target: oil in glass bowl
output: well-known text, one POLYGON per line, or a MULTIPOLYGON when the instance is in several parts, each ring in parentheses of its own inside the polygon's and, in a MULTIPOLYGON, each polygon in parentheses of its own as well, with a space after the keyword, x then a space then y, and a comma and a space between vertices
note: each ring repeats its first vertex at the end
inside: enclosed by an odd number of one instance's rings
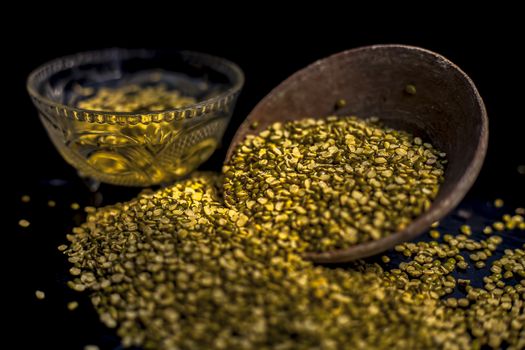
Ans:
POLYGON ((236 65, 226 60, 199 53, 146 50, 131 50, 113 49, 73 55, 53 61, 35 70, 28 79, 28 89, 51 139, 65 160, 76 168, 80 174, 98 181, 119 185, 144 186, 170 182, 186 175, 210 157, 219 144, 230 118, 243 82, 242 72, 236 65))

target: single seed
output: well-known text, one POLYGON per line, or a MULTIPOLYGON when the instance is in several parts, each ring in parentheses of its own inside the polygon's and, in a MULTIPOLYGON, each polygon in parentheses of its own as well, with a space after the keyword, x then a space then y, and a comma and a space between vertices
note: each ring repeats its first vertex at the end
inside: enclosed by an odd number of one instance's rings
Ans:
POLYGON ((475 263, 475 267, 479 269, 481 269, 485 267, 486 266, 485 262, 481 261, 479 261, 475 263))
POLYGON ((20 227, 26 228, 30 226, 30 222, 29 221, 25 219, 20 219, 18 223, 20 227))
POLYGON ((96 345, 85 345, 84 348, 84 350, 100 350, 100 348, 96 345))
POLYGON ((337 100, 335 105, 336 107, 336 109, 340 109, 346 106, 347 105, 347 101, 344 99, 341 99, 337 100))
POLYGON ((466 298, 462 298, 458 299, 458 305, 461 307, 468 307, 469 305, 469 300, 466 298))
POLYGON ((462 225, 460 228, 460 230, 463 234, 467 235, 471 235, 471 230, 470 226, 466 225, 462 225))
POLYGON ((457 267, 463 270, 466 270, 468 268, 468 264, 464 261, 461 261, 457 263, 457 267))
POLYGON ((70 301, 72 302, 68 302, 67 306, 68 310, 72 311, 78 308, 78 302, 74 301, 70 301))
POLYGON ((457 307, 458 303, 457 299, 452 297, 446 300, 446 304, 450 307, 457 307))
POLYGON ((405 87, 405 92, 410 95, 415 95, 417 93, 416 86, 412 84, 407 84, 405 87))
POLYGON ((503 207, 504 203, 504 201, 502 199, 498 198, 494 200, 494 205, 496 208, 500 208, 503 207))
POLYGON ((430 230, 429 234, 431 238, 438 240, 440 236, 440 232, 436 230, 430 230))
POLYGON ((46 296, 44 292, 40 290, 36 290, 35 293, 36 298, 40 300, 46 299, 45 298, 46 296))
POLYGON ((501 222, 499 221, 495 222, 494 222, 492 226, 494 226, 492 227, 498 231, 503 231, 505 229, 505 225, 501 222))

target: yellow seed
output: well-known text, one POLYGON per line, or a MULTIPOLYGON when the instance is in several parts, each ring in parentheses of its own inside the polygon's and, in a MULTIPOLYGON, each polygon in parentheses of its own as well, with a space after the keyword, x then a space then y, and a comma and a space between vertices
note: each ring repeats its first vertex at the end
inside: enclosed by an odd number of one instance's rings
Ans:
POLYGON ((288 215, 286 214, 281 214, 277 216, 276 215, 275 220, 277 222, 284 222, 288 220, 288 215))
POLYGON ((238 219, 237 222, 236 222, 239 227, 241 227, 245 226, 249 219, 246 215, 242 214, 240 214, 238 219))
POLYGON ((415 95, 417 92, 416 86, 412 84, 407 84, 405 87, 405 92, 410 95, 415 95))
POLYGON ((336 101, 336 108, 338 109, 342 108, 346 106, 347 102, 345 99, 340 99, 336 101))
POLYGON ((18 223, 20 227, 26 228, 30 226, 30 222, 29 221, 25 219, 20 219, 18 223))
POLYGON ((70 209, 77 210, 81 207, 80 206, 78 203, 74 202, 75 203, 72 203, 70 207, 72 208, 70 209))
POLYGON ((505 224, 502 222, 498 221, 493 223, 493 228, 497 230, 498 231, 503 231, 505 228, 505 224))
POLYGON ((394 173, 390 170, 385 170, 381 172, 381 176, 386 177, 391 177, 393 174, 394 173))
POLYGON ((84 345, 84 350, 100 350, 100 348, 96 345, 86 345, 85 347, 84 345))
POLYGON ((69 271, 71 275, 76 276, 80 275, 82 272, 79 268, 75 267, 71 267, 69 271))
POLYGON ((66 245, 61 245, 56 248, 60 251, 64 251, 69 247, 66 245))
POLYGON ((407 155, 407 151, 405 149, 401 148, 398 148, 395 150, 396 154, 397 154, 401 156, 403 156, 407 155))
POLYGON ((268 203, 268 199, 264 197, 261 197, 257 199, 257 202, 262 205, 266 205, 264 204, 268 203))
POLYGON ((494 200, 494 205, 496 208, 500 208, 503 207, 504 203, 504 201, 502 199, 498 198, 494 200))
POLYGON ((462 225, 460 228, 460 232, 466 235, 471 235, 472 231, 471 233, 471 227, 467 225, 462 225))
POLYGON ((394 180, 396 183, 401 185, 406 183, 406 182, 402 177, 398 176, 397 175, 394 179, 394 180))
POLYGON ((45 299, 45 294, 44 292, 40 290, 36 290, 35 293, 35 295, 37 299, 41 300, 45 299))
POLYGON ((76 309, 78 306, 79 305, 78 302, 74 301, 72 301, 67 304, 67 306, 68 310, 72 311, 76 309))
POLYGON ((352 192, 352 197, 357 200, 361 199, 363 196, 364 195, 360 192, 356 190, 355 190, 353 191, 352 192))
POLYGON ((48 206, 50 207, 54 207, 56 206, 56 202, 52 200, 49 200, 47 203, 48 206))
POLYGON ((21 197, 21 201, 25 203, 31 202, 30 201, 31 199, 29 195, 24 195, 21 197))
POLYGON ((440 236, 440 232, 436 230, 431 230, 429 233, 430 237, 434 239, 439 239, 440 236))

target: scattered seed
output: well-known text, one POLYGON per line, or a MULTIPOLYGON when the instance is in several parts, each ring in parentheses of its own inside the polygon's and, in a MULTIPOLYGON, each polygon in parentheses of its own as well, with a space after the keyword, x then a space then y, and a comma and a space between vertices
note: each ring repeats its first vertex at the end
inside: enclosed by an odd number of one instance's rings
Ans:
POLYGON ((505 224, 499 221, 498 221, 494 223, 493 224, 493 228, 497 230, 498 231, 503 231, 505 228, 505 224))
POLYGON ((475 264, 475 267, 479 269, 481 269, 485 267, 486 266, 485 262, 481 261, 477 261, 475 264))
POLYGON ((30 222, 29 221, 25 219, 20 219, 18 223, 20 227, 26 228, 30 226, 30 222))
POLYGON ((415 95, 417 93, 416 86, 412 84, 407 84, 405 88, 405 92, 410 95, 415 95))
POLYGON ((84 350, 100 350, 100 348, 96 345, 85 345, 84 348, 84 350))
POLYGON ((502 199, 498 198, 494 200, 494 205, 496 208, 500 208, 504 206, 504 201, 502 199))
POLYGON ((437 240, 440 236, 440 232, 436 230, 430 230, 429 233, 430 237, 437 240))
POLYGON ((40 290, 36 290, 35 293, 36 298, 40 300, 46 299, 45 298, 46 296, 44 292, 40 290))
POLYGON ((347 105, 347 101, 344 99, 340 99, 338 100, 337 100, 335 105, 336 109, 340 109, 346 106, 347 105))
POLYGON ((78 308, 78 304, 79 305, 77 301, 70 301, 72 302, 68 302, 67 306, 68 310, 72 311, 78 308))

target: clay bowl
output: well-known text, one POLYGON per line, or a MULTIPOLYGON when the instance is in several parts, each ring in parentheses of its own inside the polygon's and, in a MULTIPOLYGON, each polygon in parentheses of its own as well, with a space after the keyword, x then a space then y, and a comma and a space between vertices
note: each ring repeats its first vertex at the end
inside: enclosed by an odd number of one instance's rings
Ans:
POLYGON ((364 118, 376 116, 387 126, 408 131, 429 141, 439 149, 447 153, 448 161, 444 180, 437 197, 428 211, 416 218, 406 229, 381 239, 356 245, 349 248, 324 252, 309 252, 305 254, 306 258, 319 263, 332 263, 345 262, 373 255, 391 248, 400 242, 409 241, 424 232, 434 222, 439 220, 456 207, 474 182, 480 170, 486 153, 488 138, 488 120, 483 102, 473 82, 461 69, 441 55, 421 48, 401 45, 375 45, 345 51, 320 60, 295 73, 274 89, 255 107, 237 131, 227 152, 227 162, 237 145, 250 133, 258 133, 275 121, 286 121, 306 117, 323 117, 331 114, 354 115, 364 118), (337 109, 334 102, 344 98, 347 102, 345 107, 337 109), (416 87, 417 93, 408 94, 405 87, 410 84, 416 87), (255 120, 260 124, 256 129, 249 128, 255 120))

